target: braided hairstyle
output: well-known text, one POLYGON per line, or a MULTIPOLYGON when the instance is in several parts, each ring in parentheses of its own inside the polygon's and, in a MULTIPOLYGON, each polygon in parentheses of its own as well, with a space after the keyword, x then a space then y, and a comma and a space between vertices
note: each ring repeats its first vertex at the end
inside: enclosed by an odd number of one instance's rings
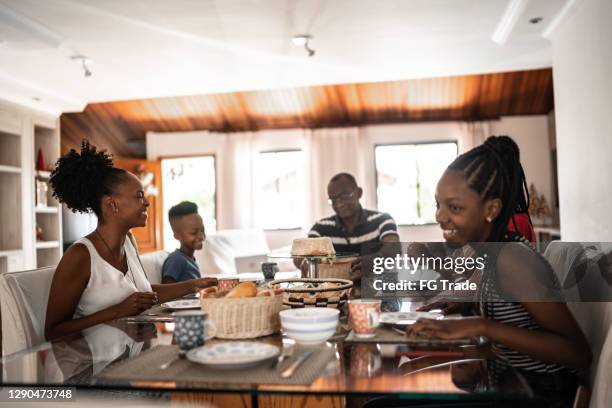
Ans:
POLYGON ((480 195, 482 200, 499 198, 503 204, 500 212, 493 222, 491 235, 489 241, 498 242, 502 241, 507 233, 507 227, 511 218, 516 230, 516 224, 513 217, 515 213, 528 213, 529 195, 524 171, 520 162, 520 153, 517 145, 509 136, 490 136, 484 143, 459 156, 449 165, 448 169, 462 172, 469 187, 480 195))
POLYGON ((85 139, 82 142, 80 155, 76 150, 72 149, 65 155, 58 159, 50 177, 50 184, 53 190, 53 196, 66 205, 72 212, 87 213, 93 212, 102 221, 101 200, 103 196, 112 194, 115 190, 117 185, 123 181, 127 171, 113 167, 112 155, 108 154, 105 150, 99 151, 85 139))

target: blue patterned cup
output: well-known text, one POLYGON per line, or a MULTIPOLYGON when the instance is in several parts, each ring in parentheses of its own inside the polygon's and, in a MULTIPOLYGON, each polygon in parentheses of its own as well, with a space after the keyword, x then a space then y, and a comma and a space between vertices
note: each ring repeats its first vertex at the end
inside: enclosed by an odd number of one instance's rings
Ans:
POLYGON ((208 320, 208 313, 201 311, 194 310, 190 311, 173 312, 175 325, 174 332, 175 340, 182 352, 204 345, 205 341, 213 338, 216 334, 216 328, 214 324, 208 320), (205 334, 209 331, 212 331, 212 333, 205 334))

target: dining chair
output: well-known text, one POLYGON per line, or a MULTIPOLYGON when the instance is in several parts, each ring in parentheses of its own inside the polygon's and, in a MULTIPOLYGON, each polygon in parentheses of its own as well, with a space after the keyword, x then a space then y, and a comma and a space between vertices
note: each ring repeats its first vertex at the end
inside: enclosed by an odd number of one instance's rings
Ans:
POLYGON ((0 274, 0 298, 2 321, 3 345, 3 353, 7 355, 45 342, 44 329, 48 299, 52 279, 55 271, 55 266, 26 271, 0 274))
POLYGON ((588 374, 588 380, 591 390, 590 407, 612 406, 612 302, 606 301, 605 295, 611 296, 609 285, 602 277, 610 275, 611 271, 602 269, 611 268, 603 260, 610 256, 610 248, 596 244, 571 243, 554 241, 549 244, 544 255, 551 264, 559 280, 560 285, 565 288, 564 293, 568 295, 570 300, 578 300, 566 302, 568 307, 580 326, 588 341, 593 355, 593 359, 588 374), (597 299, 602 301, 579 301, 580 299, 591 300, 597 299))
POLYGON ((8 355, 28 347, 32 342, 29 337, 33 330, 23 307, 20 307, 19 303, 12 294, 13 290, 14 280, 7 279, 8 274, 4 273, 0 275, 0 310, 2 333, 2 337, 1 352, 2 356, 8 355))
MULTIPOLYGON (((600 352, 598 360, 596 364, 594 372, 590 402, 590 407, 597 407, 612 406, 612 326, 607 330, 607 334, 600 352)), ((607 304, 608 318, 612 317, 612 303, 607 304)), ((608 323, 610 324, 612 319, 608 319, 608 323)))

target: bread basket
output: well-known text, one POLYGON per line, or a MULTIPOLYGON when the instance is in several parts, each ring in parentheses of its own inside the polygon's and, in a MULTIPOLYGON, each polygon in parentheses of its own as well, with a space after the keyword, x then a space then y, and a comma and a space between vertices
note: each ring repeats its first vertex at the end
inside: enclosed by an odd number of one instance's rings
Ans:
POLYGON ((348 299, 349 293, 353 285, 352 281, 344 279, 328 278, 310 279, 312 278, 296 278, 292 279, 279 279, 268 283, 268 287, 272 289, 284 289, 282 304, 292 308, 315 307, 323 307, 340 308, 345 304, 348 299))
POLYGON ((214 322, 217 329, 216 337, 224 339, 247 339, 270 335, 280 330, 280 322, 279 313, 282 308, 283 300, 283 294, 278 294, 274 296, 265 296, 234 298, 227 298, 201 297, 202 310, 208 313, 209 319, 214 322))

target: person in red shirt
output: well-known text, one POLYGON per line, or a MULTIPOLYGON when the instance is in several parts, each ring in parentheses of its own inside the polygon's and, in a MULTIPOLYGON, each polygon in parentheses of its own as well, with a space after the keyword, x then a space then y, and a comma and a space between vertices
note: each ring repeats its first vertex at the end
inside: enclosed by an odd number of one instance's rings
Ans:
POLYGON ((513 215, 509 221, 508 226, 508 231, 516 232, 522 235, 526 239, 532 243, 536 243, 536 238, 535 234, 529 214, 526 212, 518 212, 513 215))

